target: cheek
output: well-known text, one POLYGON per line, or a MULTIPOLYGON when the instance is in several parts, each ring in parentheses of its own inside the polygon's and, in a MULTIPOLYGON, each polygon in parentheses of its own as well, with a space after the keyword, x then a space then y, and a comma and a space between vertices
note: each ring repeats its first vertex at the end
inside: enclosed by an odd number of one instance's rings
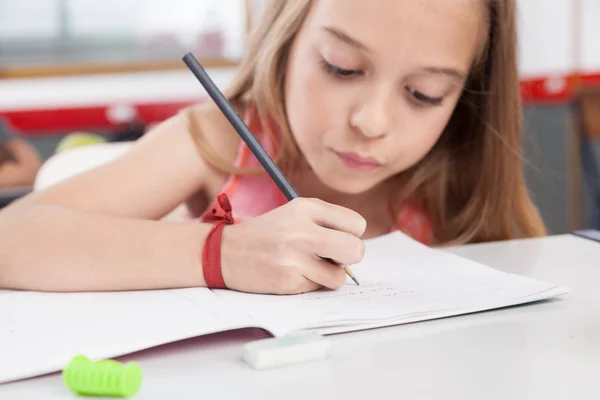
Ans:
POLYGON ((426 155, 437 142, 441 136, 450 117, 451 113, 447 111, 433 117, 430 111, 416 117, 411 118, 411 122, 406 135, 398 135, 395 145, 389 147, 397 149, 395 154, 392 157, 397 160, 396 166, 405 168, 418 162, 426 155))
POLYGON ((302 150, 307 150, 308 147, 317 146, 334 124, 333 117, 339 114, 336 110, 336 97, 330 82, 314 61, 304 61, 289 66, 286 85, 286 104, 288 120, 293 134, 298 144, 302 150))

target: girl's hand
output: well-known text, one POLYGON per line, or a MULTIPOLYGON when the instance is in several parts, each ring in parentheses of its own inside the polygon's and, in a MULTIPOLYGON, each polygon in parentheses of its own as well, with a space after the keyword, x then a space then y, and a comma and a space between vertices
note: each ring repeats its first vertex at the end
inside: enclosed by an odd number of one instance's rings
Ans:
POLYGON ((231 289, 246 292, 276 294, 296 294, 315 290, 324 287, 335 289, 343 285, 347 279, 343 266, 360 262, 364 255, 364 242, 360 239, 366 228, 366 222, 364 218, 352 210, 315 199, 297 198, 274 210, 238 224, 224 227, 221 256, 222 272, 226 285, 231 289), (330 258, 338 262, 341 266, 331 264, 317 256, 330 258))

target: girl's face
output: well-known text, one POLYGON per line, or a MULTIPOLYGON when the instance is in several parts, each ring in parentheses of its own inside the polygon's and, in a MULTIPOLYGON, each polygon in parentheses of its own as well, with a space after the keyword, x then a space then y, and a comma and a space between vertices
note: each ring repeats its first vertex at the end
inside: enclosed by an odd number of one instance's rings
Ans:
POLYGON ((426 155, 440 137, 457 103, 470 68, 485 37, 485 2, 478 0, 316 0, 292 47, 286 73, 285 97, 287 113, 292 132, 309 166, 322 182, 335 190, 350 194, 363 192, 415 164, 426 155))

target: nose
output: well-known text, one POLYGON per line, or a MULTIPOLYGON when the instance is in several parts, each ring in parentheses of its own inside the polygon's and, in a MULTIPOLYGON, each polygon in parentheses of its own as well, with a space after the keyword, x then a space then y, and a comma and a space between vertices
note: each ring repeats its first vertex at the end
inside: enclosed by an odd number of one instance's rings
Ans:
POLYGON ((361 132, 365 137, 373 139, 382 137, 386 135, 390 132, 394 115, 393 107, 394 99, 394 90, 389 87, 392 85, 385 85, 388 87, 383 87, 372 90, 370 94, 363 93, 357 106, 350 117, 350 124, 361 132))

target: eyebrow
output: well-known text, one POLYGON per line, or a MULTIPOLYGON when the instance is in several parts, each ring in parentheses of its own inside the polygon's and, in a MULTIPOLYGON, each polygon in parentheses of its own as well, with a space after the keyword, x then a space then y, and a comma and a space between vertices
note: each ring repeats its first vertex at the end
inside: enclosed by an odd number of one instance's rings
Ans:
POLYGON ((427 66, 429 67, 424 67, 420 69, 420 70, 428 73, 446 75, 455 78, 459 80, 463 80, 465 79, 467 74, 466 73, 453 68, 449 68, 431 67, 427 66))
POLYGON ((334 27, 323 27, 324 32, 325 31, 339 40, 351 46, 366 52, 371 52, 367 46, 356 39, 353 38, 339 29, 334 27))
MULTIPOLYGON (((329 26, 324 26, 323 30, 332 36, 345 43, 360 50, 367 52, 370 52, 370 50, 366 45, 337 28, 329 26)), ((420 70, 428 73, 435 74, 446 75, 459 80, 464 80, 467 74, 457 69, 451 68, 427 66, 420 69, 420 70)))

